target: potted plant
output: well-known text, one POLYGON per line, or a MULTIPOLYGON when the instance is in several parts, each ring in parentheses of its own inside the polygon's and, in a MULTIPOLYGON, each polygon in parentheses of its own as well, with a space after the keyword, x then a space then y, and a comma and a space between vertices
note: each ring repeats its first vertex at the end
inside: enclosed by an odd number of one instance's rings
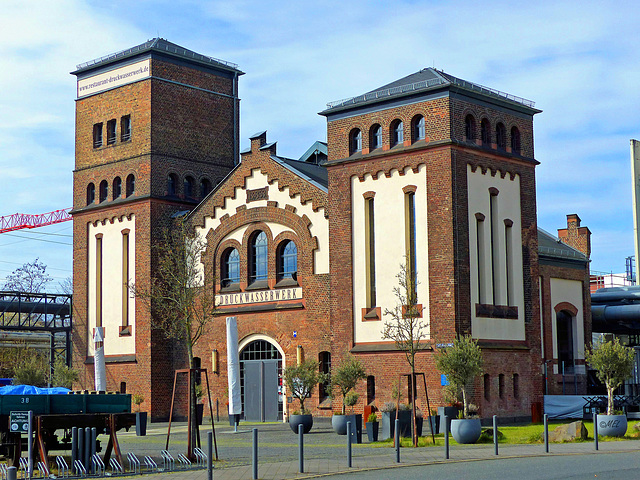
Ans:
POLYGON ((438 416, 438 412, 437 408, 431 408, 430 414, 428 417, 428 424, 429 432, 433 432, 435 434, 439 433, 440 421, 440 417, 438 416))
POLYGON ((313 418, 310 410, 306 409, 304 404, 305 400, 311 396, 317 384, 326 381, 326 374, 319 372, 319 363, 312 360, 307 360, 297 365, 293 365, 285 368, 284 373, 284 379, 288 392, 300 402, 300 410, 292 413, 289 417, 290 428, 296 433, 298 433, 298 425, 303 424, 303 433, 308 433, 311 429, 313 425, 313 418))
POLYGON ((132 401, 136 406, 136 436, 146 436, 147 418, 147 412, 140 411, 140 406, 144 401, 144 396, 140 394, 134 394, 132 397, 132 401))
MULTIPOLYGON (((348 420, 346 416, 347 397, 356 386, 358 382, 366 378, 366 374, 363 364, 357 359, 351 355, 347 355, 341 364, 332 370, 330 379, 329 392, 332 398, 342 397, 342 409, 340 414, 334 413, 332 420, 332 426, 335 432, 340 435, 346 435, 346 424, 348 420)), ((356 396, 352 406, 357 402, 358 397, 356 396)), ((361 417, 360 419, 360 430, 361 428, 361 417)), ((354 396, 349 399, 353 400, 354 396)))
POLYGON ((379 425, 377 416, 375 412, 369 415, 367 419, 366 426, 367 436, 369 442, 378 442, 379 425))
POLYGON ((613 436, 620 437, 625 435, 627 428, 627 419, 625 413, 617 414, 614 410, 613 393, 627 378, 631 377, 634 363, 634 349, 620 345, 619 341, 616 337, 613 341, 602 342, 592 346, 586 353, 586 360, 590 366, 596 370, 598 378, 605 384, 607 391, 607 410, 606 415, 597 415, 598 434, 605 436, 613 436))
POLYGON ((396 410, 398 410, 398 416, 400 428, 400 435, 406 437, 410 435, 411 429, 411 411, 407 405, 401 404, 398 406, 396 402, 390 401, 383 404, 381 411, 382 413, 382 441, 394 437, 395 429, 396 410))
POLYGON ((481 432, 480 418, 469 418, 469 413, 467 395, 467 390, 472 384, 475 378, 482 373, 483 359, 481 350, 476 341, 469 336, 460 336, 454 339, 453 346, 438 351, 436 358, 436 367, 445 375, 454 391, 462 395, 463 407, 458 419, 451 420, 451 432, 457 443, 474 443, 479 439, 481 432))

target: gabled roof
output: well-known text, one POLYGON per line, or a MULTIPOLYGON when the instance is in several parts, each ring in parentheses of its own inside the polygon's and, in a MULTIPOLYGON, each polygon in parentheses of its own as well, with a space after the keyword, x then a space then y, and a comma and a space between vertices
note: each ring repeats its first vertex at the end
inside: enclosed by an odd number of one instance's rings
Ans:
POLYGON ((319 114, 326 115, 339 111, 348 109, 361 104, 363 105, 428 91, 452 87, 492 97, 519 107, 524 107, 535 113, 541 112, 535 108, 535 102, 461 79, 433 68, 426 68, 359 96, 349 98, 328 103, 326 109, 319 114))
POLYGON ((588 258, 580 251, 564 243, 553 235, 538 227, 538 252, 540 257, 549 257, 566 260, 573 260, 577 261, 588 262, 588 258))
POLYGON ((272 159, 302 178, 312 183, 319 188, 326 192, 328 191, 328 174, 326 168, 323 166, 303 161, 285 158, 281 157, 271 156, 272 159))
MULTIPOLYGON (((300 157, 299 161, 304 162, 311 162, 314 160, 311 160, 312 156, 320 156, 326 158, 328 154, 328 148, 326 142, 317 141, 312 145, 310 146, 304 154, 300 157)), ((316 163, 322 163, 320 162, 313 162, 316 163)))
POLYGON ((197 53, 161 38, 154 38, 144 43, 128 49, 105 56, 77 65, 77 70, 71 74, 77 74, 103 66, 148 52, 158 52, 170 56, 212 67, 234 72, 240 75, 244 74, 238 68, 237 64, 197 53))

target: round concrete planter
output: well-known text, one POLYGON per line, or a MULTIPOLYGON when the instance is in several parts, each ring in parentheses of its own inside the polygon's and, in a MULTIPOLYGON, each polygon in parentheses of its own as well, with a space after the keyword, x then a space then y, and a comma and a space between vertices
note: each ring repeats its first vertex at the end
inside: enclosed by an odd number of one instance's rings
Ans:
POLYGON ((627 420, 626 415, 606 415, 598 414, 597 416, 598 434, 602 436, 620 437, 624 436, 627 430, 627 420))
POLYGON ((472 444, 477 442, 481 434, 481 424, 480 419, 453 419, 451 422, 451 433, 458 444, 472 444))
POLYGON ((294 433, 298 433, 298 425, 303 424, 303 433, 308 433, 311 429, 313 425, 313 418, 311 414, 306 415, 289 415, 289 423, 290 427, 294 433))

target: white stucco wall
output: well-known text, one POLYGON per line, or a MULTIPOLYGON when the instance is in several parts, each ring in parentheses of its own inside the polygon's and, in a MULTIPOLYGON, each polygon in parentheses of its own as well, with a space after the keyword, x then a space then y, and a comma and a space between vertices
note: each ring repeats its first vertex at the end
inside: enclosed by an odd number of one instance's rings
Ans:
POLYGON ((381 313, 396 306, 398 302, 392 290, 399 285, 396 277, 405 261, 405 194, 402 188, 412 185, 416 185, 415 198, 416 251, 416 268, 419 283, 417 289, 418 303, 423 305, 423 318, 427 324, 429 318, 428 271, 426 169, 422 164, 416 174, 408 167, 402 176, 395 169, 388 178, 381 172, 375 180, 370 174, 366 175, 362 182, 356 177, 351 178, 352 198, 353 295, 353 318, 355 343, 384 341, 382 334, 384 321, 391 319, 384 316, 380 321, 362 321, 362 308, 366 308, 366 279, 365 201, 363 194, 369 191, 375 191, 374 204, 375 259, 376 287, 376 306, 381 308, 381 313))
MULTIPOLYGON (((574 359, 584 359, 585 350, 584 339, 584 310, 582 292, 582 282, 575 280, 571 280, 552 278, 550 280, 551 298, 550 313, 552 333, 553 351, 553 358, 558 359, 557 340, 557 331, 555 307, 560 303, 567 302, 571 304, 577 308, 577 313, 573 320, 573 335, 574 359)), ((584 365, 576 365, 576 373, 586 373, 584 365)), ((554 365, 554 373, 559 373, 557 365, 554 365)))
POLYGON ((508 172, 503 179, 498 171, 493 177, 488 169, 484 175, 479 167, 473 173, 469 164, 467 170, 469 231, 470 279, 472 323, 472 337, 479 339, 510 340, 525 340, 524 317, 524 298, 521 227, 520 178, 516 175, 512 181, 508 172), (496 218, 497 226, 493 239, 497 256, 496 283, 499 289, 496 293, 496 305, 506 305, 507 296, 506 292, 507 274, 504 219, 512 220, 512 253, 511 257, 512 267, 513 295, 509 302, 513 306, 518 306, 518 319, 478 318, 475 314, 475 305, 480 302, 479 293, 477 231, 476 212, 484 215, 485 240, 484 245, 485 268, 481 275, 484 290, 489 301, 484 303, 492 303, 493 296, 492 273, 490 197, 489 189, 493 187, 498 189, 496 218))
POLYGON ((128 355, 135 354, 135 299, 130 293, 128 298, 129 323, 132 335, 120 337, 119 328, 122 324, 122 286, 123 230, 129 229, 129 284, 135 283, 136 238, 135 231, 135 215, 131 219, 123 218, 95 225, 90 225, 88 231, 88 331, 88 355, 92 357, 94 353, 92 333, 96 323, 96 235, 102 234, 102 324, 105 328, 105 355, 128 355))
MULTIPOLYGON (((281 192, 277 181, 269 185, 267 176, 258 169, 253 169, 251 176, 247 177, 245 183, 246 190, 250 190, 268 187, 268 195, 269 201, 276 201, 279 208, 284 209, 287 204, 296 208, 296 215, 302 216, 306 215, 311 221, 310 229, 311 235, 318 238, 318 248, 314 251, 313 274, 324 274, 329 273, 329 234, 328 221, 324 215, 324 208, 313 212, 312 201, 302 205, 299 194, 291 198, 289 187, 285 187, 281 192)), ((238 207, 246 204, 247 210, 254 208, 267 206, 267 200, 257 201, 246 203, 246 193, 242 187, 235 187, 235 198, 226 198, 224 207, 216 207, 214 217, 206 217, 204 228, 197 229, 200 236, 204 238, 211 229, 216 229, 220 224, 220 218, 226 214, 235 215, 238 207)), ((275 238, 282 231, 290 230, 290 228, 270 222, 268 224, 275 238)), ((244 230, 238 229, 225 238, 234 238, 241 242, 244 230)))

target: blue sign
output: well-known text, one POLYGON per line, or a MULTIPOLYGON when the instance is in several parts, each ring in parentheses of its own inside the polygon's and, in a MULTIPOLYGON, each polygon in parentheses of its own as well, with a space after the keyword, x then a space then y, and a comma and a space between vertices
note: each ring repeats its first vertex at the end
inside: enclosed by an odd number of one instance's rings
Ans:
POLYGON ((449 384, 449 382, 446 375, 442 374, 441 375, 441 386, 448 386, 449 384))

